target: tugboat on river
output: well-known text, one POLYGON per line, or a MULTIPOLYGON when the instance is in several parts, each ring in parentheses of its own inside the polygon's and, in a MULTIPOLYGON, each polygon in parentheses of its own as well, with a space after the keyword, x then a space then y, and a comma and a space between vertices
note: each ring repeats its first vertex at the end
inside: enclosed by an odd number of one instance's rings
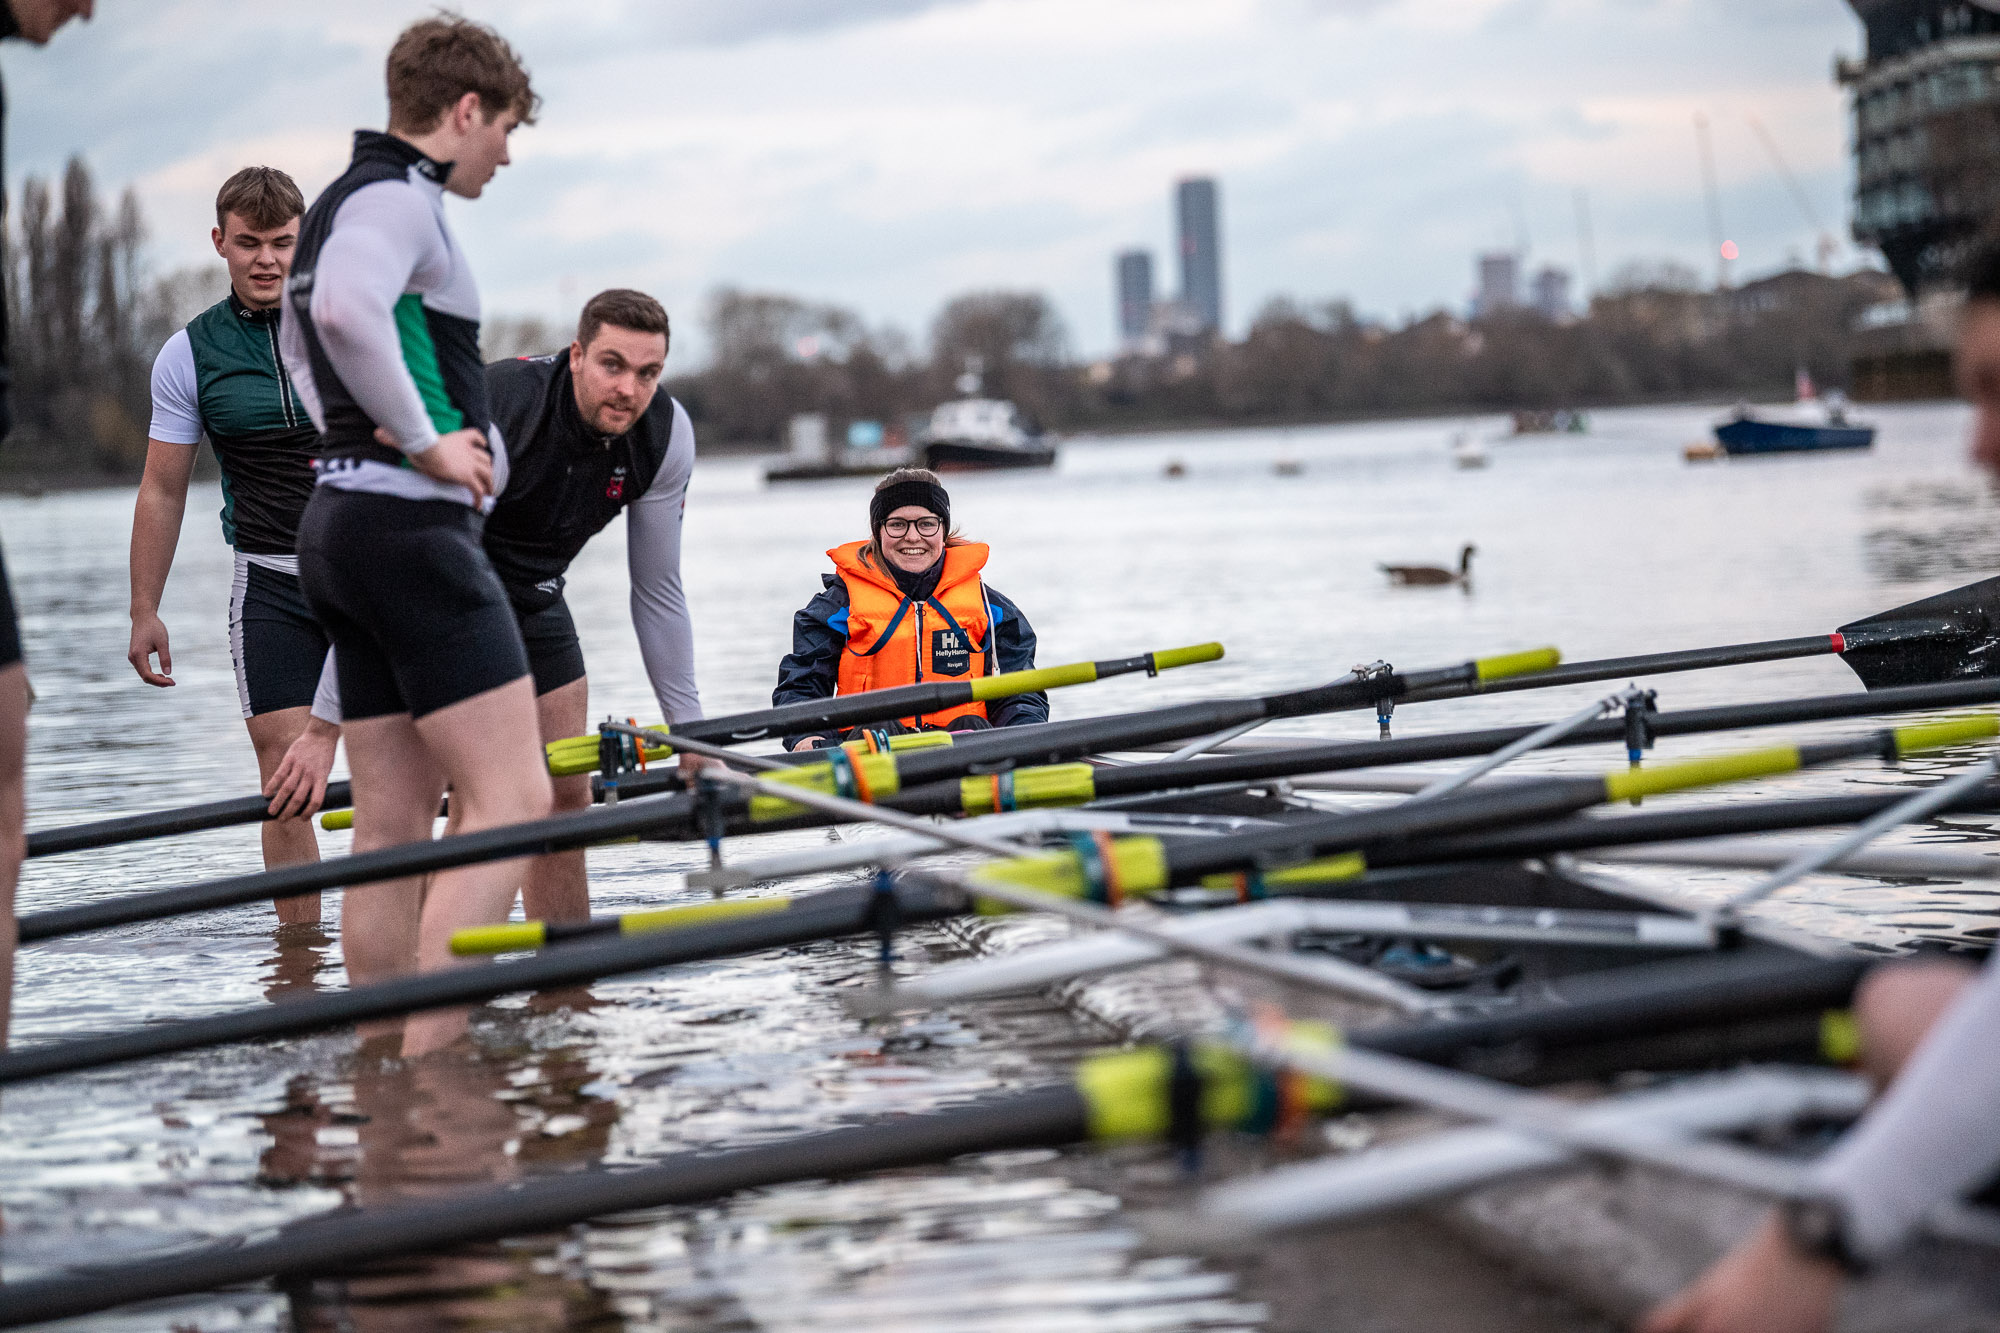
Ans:
POLYGON ((1058 454, 1052 438, 1010 401, 981 397, 982 375, 975 361, 955 383, 964 397, 937 405, 914 446, 925 467, 939 472, 1052 466, 1058 454))

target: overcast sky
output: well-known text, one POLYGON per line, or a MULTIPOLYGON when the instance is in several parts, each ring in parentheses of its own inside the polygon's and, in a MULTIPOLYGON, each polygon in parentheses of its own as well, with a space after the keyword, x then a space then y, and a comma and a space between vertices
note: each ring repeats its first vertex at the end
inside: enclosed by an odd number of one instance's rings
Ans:
MULTIPOLYGON (((1600 279, 1629 259, 1671 257, 1713 272, 1692 117, 1712 120, 1726 231, 1741 247, 1740 275, 1811 257, 1817 233, 1751 126, 1760 120, 1781 148, 1819 226, 1838 236, 1847 266, 1847 128, 1832 59, 1859 51, 1860 29, 1841 0, 569 0, 469 0, 464 11, 498 26, 523 51, 546 103, 540 123, 514 135, 515 161, 478 202, 451 204, 491 313, 570 318, 583 296, 610 284, 653 290, 677 316, 677 354, 699 359, 702 297, 724 283, 838 302, 921 338, 942 301, 971 288, 1039 289, 1053 297, 1085 355, 1113 344, 1112 253, 1133 244, 1151 247, 1172 294, 1171 187, 1181 175, 1212 174, 1221 182, 1226 316, 1237 333, 1270 296, 1350 297, 1364 313, 1395 319, 1467 298, 1475 251, 1527 241, 1531 262, 1579 268, 1576 190, 1588 191, 1600 279)), ((7 43, 8 188, 82 151, 105 184, 139 188, 162 269, 203 260, 215 186, 236 166, 261 162, 290 169, 311 198, 344 164, 352 128, 383 124, 382 59, 397 29, 429 7, 392 0, 246 5, 197 0, 99 0, 96 22, 64 31, 45 51, 7 43)))

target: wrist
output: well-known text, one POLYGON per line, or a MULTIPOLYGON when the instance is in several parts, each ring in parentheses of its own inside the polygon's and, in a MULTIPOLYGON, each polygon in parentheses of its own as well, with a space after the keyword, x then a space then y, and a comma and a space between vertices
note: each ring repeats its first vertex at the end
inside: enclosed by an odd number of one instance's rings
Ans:
POLYGON ((1787 1246, 1795 1256, 1827 1265, 1847 1276, 1862 1276, 1867 1270, 1868 1264, 1853 1248, 1851 1226, 1845 1209, 1839 1201, 1829 1196, 1810 1196, 1784 1200, 1779 1204, 1776 1215, 1777 1227, 1787 1246))

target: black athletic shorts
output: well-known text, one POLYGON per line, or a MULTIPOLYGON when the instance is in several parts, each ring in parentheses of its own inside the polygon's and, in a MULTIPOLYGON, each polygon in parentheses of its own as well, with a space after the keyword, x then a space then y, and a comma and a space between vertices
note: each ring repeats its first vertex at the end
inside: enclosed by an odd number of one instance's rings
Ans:
POLYGON ((9 579, 4 568, 4 559, 0 559, 0 670, 22 662, 23 655, 17 617, 9 579))
POLYGON ((469 507, 449 501, 417 500, 317 485, 302 518, 299 539, 301 585, 312 609, 335 647, 343 716, 350 721, 398 713, 420 717, 530 674, 512 607, 481 545, 482 518, 469 507))
POLYGON ((550 605, 534 611, 516 611, 520 631, 534 680, 535 693, 539 697, 585 676, 586 666, 578 635, 566 601, 559 596, 550 605))
POLYGON ((246 719, 267 713, 312 705, 329 642, 304 597, 298 576, 251 562, 251 558, 238 552, 229 615, 229 640, 242 714, 246 719))

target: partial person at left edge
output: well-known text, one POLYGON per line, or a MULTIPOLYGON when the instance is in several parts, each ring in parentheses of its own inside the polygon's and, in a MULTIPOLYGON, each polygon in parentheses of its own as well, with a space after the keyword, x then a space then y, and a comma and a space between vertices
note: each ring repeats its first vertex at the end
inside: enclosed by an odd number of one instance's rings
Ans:
MULTIPOLYGON (((24 765, 29 694, 16 613, 4 563, 0 561, 0 1049, 5 1046, 10 1016, 14 957, 18 936, 14 901, 19 872, 25 853, 24 765)), ((94 8, 92 0, 5 0, 0 5, 0 38, 17 38, 42 46, 72 18, 90 19, 94 8)), ((4 290, 0 290, 0 440, 11 429, 4 290)), ((4 94, 0 92, 0 223, 4 223, 4 94)))
MULTIPOLYGON (((313 488, 318 433, 295 391, 278 351, 281 302, 305 204, 298 187, 283 170, 246 166, 228 178, 217 195, 212 243, 228 269, 230 292, 166 341, 154 364, 147 459, 135 507, 130 550, 131 632, 128 659, 143 681, 160 689, 174 686, 170 636, 159 609, 177 546, 199 442, 206 435, 222 470, 222 534, 235 553, 227 632, 240 705, 267 790, 280 761, 309 726, 337 736, 337 725, 308 716, 328 643, 300 592, 296 550, 299 521, 313 488)), ((316 837, 302 799, 278 810, 261 828, 266 868, 317 861, 316 837)), ((321 915, 317 893, 276 900, 280 925, 316 923, 321 915)))

